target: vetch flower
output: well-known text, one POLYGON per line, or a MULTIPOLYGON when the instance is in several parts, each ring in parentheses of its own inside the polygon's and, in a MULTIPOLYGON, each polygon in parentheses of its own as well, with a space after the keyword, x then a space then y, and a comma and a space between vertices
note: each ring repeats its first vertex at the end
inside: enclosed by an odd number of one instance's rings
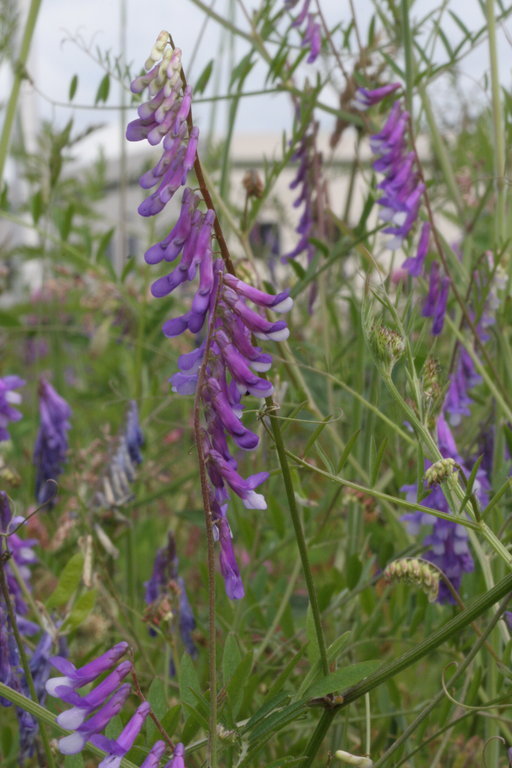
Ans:
POLYGON ((58 743, 58 747, 60 752, 65 755, 77 754, 78 752, 82 751, 88 741, 92 741, 94 736, 99 735, 107 727, 110 722, 122 709, 130 692, 130 684, 125 684, 118 688, 115 692, 105 704, 79 726, 73 733, 60 739, 58 743))
POLYGON ((68 447, 68 438, 67 434, 70 428, 71 409, 68 404, 56 391, 48 381, 42 378, 39 384, 39 399, 40 425, 34 449, 34 463, 36 467, 36 498, 39 504, 49 501, 53 494, 53 488, 46 482, 51 479, 55 480, 61 473, 67 457, 68 447))
POLYGON ((184 745, 182 743, 178 743, 175 748, 174 753, 172 758, 169 762, 165 764, 164 768, 185 768, 185 763, 184 759, 185 751, 184 745))
POLYGON ((101 734, 92 737, 91 741, 96 746, 108 752, 108 755, 99 763, 98 768, 119 768, 122 759, 128 752, 131 748, 141 729, 151 709, 149 702, 143 702, 137 709, 120 734, 115 740, 109 739, 101 734))
POLYGON ((19 421, 22 417, 22 413, 12 406, 21 403, 21 397, 20 393, 13 391, 25 385, 25 381, 16 375, 9 375, 4 377, 0 378, 0 441, 5 441, 11 439, 7 429, 9 422, 19 421))
POLYGON ((127 642, 122 641, 97 658, 80 668, 76 668, 68 659, 58 656, 52 658, 51 662, 63 676, 50 679, 46 685, 47 692, 51 695, 61 697, 56 688, 60 688, 69 689, 73 691, 95 680, 102 674, 109 669, 125 654, 129 647, 127 642))
POLYGON ((354 108, 363 111, 378 103, 388 96, 401 88, 401 83, 392 83, 372 90, 361 87, 357 88, 356 95, 350 105, 354 108))
MULTIPOLYGON (((301 46, 309 49, 309 54, 307 59, 307 63, 313 63, 319 55, 321 47, 321 28, 316 15, 309 11, 311 0, 305 0, 299 13, 292 23, 292 27, 301 27, 305 21, 307 26, 303 32, 303 37, 301 46)), ((298 4, 299 0, 285 0, 285 5, 288 9, 292 9, 298 4)))
POLYGON ((166 745, 164 741, 158 740, 153 746, 143 762, 139 768, 158 768, 160 763, 160 759, 164 753, 166 749, 166 745))
POLYGON ((439 264, 436 260, 431 267, 429 279, 429 290, 423 306, 422 315, 433 319, 432 328, 432 335, 439 335, 442 331, 447 304, 450 282, 449 278, 440 275, 440 268, 439 264))
POLYGON ((428 252, 430 236, 430 226, 429 222, 424 222, 422 226, 420 237, 417 249, 416 256, 407 258, 402 265, 402 269, 408 270, 410 277, 416 277, 420 276, 423 270, 425 259, 428 252))

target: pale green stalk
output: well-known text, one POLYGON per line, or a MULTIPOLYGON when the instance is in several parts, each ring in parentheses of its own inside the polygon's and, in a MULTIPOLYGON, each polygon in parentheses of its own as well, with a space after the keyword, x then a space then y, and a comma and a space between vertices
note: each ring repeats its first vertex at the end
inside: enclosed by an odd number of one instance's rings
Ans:
POLYGON ((0 139, 0 184, 3 179, 3 175, 10 144, 19 97, 22 82, 25 76, 25 68, 28 58, 32 39, 41 4, 41 0, 31 0, 23 34, 20 50, 15 66, 14 80, 5 112, 4 122, 0 139))
POLYGON ((496 242, 499 247, 503 245, 506 238, 506 181, 505 177, 506 165, 504 122, 500 83, 499 79, 495 8, 494 0, 486 0, 486 16, 488 32, 492 101, 492 119, 494 135, 494 166, 496 197, 496 242))

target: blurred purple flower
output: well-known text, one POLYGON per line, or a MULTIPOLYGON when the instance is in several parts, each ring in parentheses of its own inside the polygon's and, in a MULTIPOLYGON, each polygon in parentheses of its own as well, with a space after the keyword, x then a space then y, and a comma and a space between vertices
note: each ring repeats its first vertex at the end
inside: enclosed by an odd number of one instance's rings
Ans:
POLYGON ((358 88, 355 96, 351 103, 351 106, 356 109, 363 111, 378 103, 392 93, 393 93, 402 87, 400 83, 393 83, 371 90, 361 87, 358 88))
POLYGON ((184 759, 185 751, 184 745, 182 743, 178 743, 175 748, 173 756, 171 760, 165 764, 164 768, 185 768, 185 763, 184 759))
MULTIPOLYGON (((309 54, 307 59, 307 63, 313 63, 319 55, 321 47, 321 27, 315 14, 309 12, 311 0, 305 0, 299 13, 292 23, 292 27, 301 27, 306 20, 306 27, 303 32, 302 47, 309 48, 309 54)), ((285 0, 285 6, 290 10, 298 4, 299 0, 285 0)))
POLYGON ((25 385, 25 381, 16 375, 8 375, 0 379, 0 441, 5 441, 11 439, 7 429, 9 422, 19 421, 23 415, 12 405, 18 405, 21 401, 21 395, 13 390, 25 385))
POLYGON ((430 236, 430 226, 429 222, 424 222, 422 226, 420 237, 417 249, 416 256, 407 258, 402 264, 402 268, 408 271, 411 277, 416 277, 420 276, 423 270, 426 256, 428 252, 430 236))
POLYGON ((151 577, 145 584, 145 603, 152 604, 173 591, 178 591, 179 597, 179 629, 181 638, 187 652, 194 658, 199 654, 193 639, 193 632, 196 628, 196 624, 192 609, 188 598, 183 578, 179 576, 178 569, 179 563, 176 552, 176 544, 173 534, 169 532, 166 546, 158 550, 155 558, 151 577))
POLYGON ((435 336, 441 333, 444 323, 444 319, 447 306, 448 295, 450 284, 449 278, 440 275, 440 267, 438 262, 434 261, 431 267, 429 279, 429 291, 423 305, 422 315, 425 317, 431 317, 433 321, 431 333, 435 336))
MULTIPOLYGON (((384 228, 383 232, 394 236, 386 243, 389 249, 394 250, 402 246, 403 242, 410 234, 418 217, 421 200, 425 187, 420 181, 414 152, 407 150, 406 134, 409 116, 397 100, 393 106, 382 130, 370 137, 370 147, 377 158, 373 164, 375 171, 384 174, 384 179, 377 185, 383 192, 383 196, 376 201, 381 207, 380 218, 390 226, 384 228)), ((395 90, 400 84, 393 84, 375 91, 367 91, 360 95, 361 99, 383 98, 382 94, 387 95, 395 90)))
POLYGON ((34 449, 34 463, 36 467, 36 498, 39 504, 43 504, 51 499, 54 494, 54 489, 46 482, 51 479, 55 480, 61 473, 67 457, 68 447, 68 433, 70 426, 71 409, 68 404, 56 391, 49 382, 41 378, 39 386, 39 397, 40 425, 34 449))

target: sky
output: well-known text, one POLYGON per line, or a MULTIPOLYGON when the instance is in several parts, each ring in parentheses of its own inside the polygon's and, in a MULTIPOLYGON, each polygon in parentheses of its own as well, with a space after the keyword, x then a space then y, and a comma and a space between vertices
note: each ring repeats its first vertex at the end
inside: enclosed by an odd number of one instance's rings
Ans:
MULTIPOLYGON (((42 118, 49 119, 56 125, 64 125, 72 110, 58 103, 67 101, 71 78, 77 74, 79 82, 74 101, 77 105, 91 105, 103 73, 100 65, 72 39, 79 39, 94 53, 96 46, 116 57, 124 46, 120 32, 122 1, 126 12, 125 59, 135 71, 139 71, 159 31, 164 28, 171 32, 177 45, 183 50, 183 58, 189 80, 193 83, 209 60, 213 59, 224 81, 232 63, 243 53, 244 43, 238 42, 232 59, 229 49, 229 43, 218 24, 210 19, 204 27, 205 14, 190 0, 49 0, 43 0, 36 29, 29 69, 37 87, 37 95, 29 97, 33 126, 42 118)), ((242 133, 276 134, 290 127, 292 116, 290 101, 286 95, 252 97, 242 101, 237 117, 236 130, 242 133)), ((107 127, 82 145, 83 158, 95 155, 100 140, 108 143, 107 154, 115 154, 120 140, 119 117, 115 110, 74 108, 73 113, 77 130, 93 123, 105 123, 107 127)), ((483 44, 463 61, 460 84, 467 98, 485 101, 484 74, 488 67, 487 45, 483 44)), ((469 29, 476 29, 484 22, 478 0, 449 0, 448 9, 459 15, 469 29)), ((322 7, 329 23, 349 20, 349 0, 322 0, 322 7)), ((505 33, 509 31, 501 29, 499 35, 500 74, 503 83, 510 84, 511 48, 505 33)), ((226 16, 231 6, 235 8, 235 24, 247 29, 240 0, 206 0, 221 16, 226 16)), ((372 0, 357 0, 355 4, 359 24, 363 37, 374 8, 372 0)), ((452 44, 456 44, 460 31, 446 11, 442 23, 443 30, 452 44)), ((439 5, 432 0, 416 0, 411 14, 418 19, 439 5)), ((208 125, 211 113, 209 106, 195 104, 194 116, 202 129, 208 125)), ((221 102, 216 114, 215 133, 222 136, 228 102, 221 102)), ((249 89, 261 89, 265 67, 255 67, 248 82, 249 89)), ((113 83, 108 104, 114 106, 120 102, 120 85, 113 83)), ((441 86, 436 92, 436 99, 444 110, 450 103, 441 86)), ((259 0, 243 0, 249 12, 259 5, 259 0)), ((326 94, 326 100, 336 105, 336 94, 326 94)), ((426 36, 432 24, 427 23, 425 29, 426 36)), ((512 41, 512 21, 509 36, 512 41)), ((129 111, 126 119, 133 119, 129 111)), ((18 0, 22 5, 29 0, 18 0)))

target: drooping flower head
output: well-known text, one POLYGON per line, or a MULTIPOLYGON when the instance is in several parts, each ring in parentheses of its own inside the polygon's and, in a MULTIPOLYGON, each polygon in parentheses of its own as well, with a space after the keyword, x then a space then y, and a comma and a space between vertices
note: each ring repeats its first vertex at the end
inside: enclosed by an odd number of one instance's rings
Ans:
POLYGON ((70 426, 71 409, 67 402, 61 397, 47 380, 42 378, 39 385, 39 399, 40 425, 34 449, 34 463, 36 467, 36 498, 39 504, 47 502, 54 494, 54 489, 46 482, 51 479, 56 480, 63 470, 63 466, 67 458, 68 446, 68 433, 70 426))
POLYGON ((12 406, 21 403, 21 394, 15 391, 17 389, 25 385, 25 381, 16 375, 10 375, 0 378, 0 441, 5 441, 11 439, 7 429, 9 422, 19 421, 22 417, 22 413, 12 406))

